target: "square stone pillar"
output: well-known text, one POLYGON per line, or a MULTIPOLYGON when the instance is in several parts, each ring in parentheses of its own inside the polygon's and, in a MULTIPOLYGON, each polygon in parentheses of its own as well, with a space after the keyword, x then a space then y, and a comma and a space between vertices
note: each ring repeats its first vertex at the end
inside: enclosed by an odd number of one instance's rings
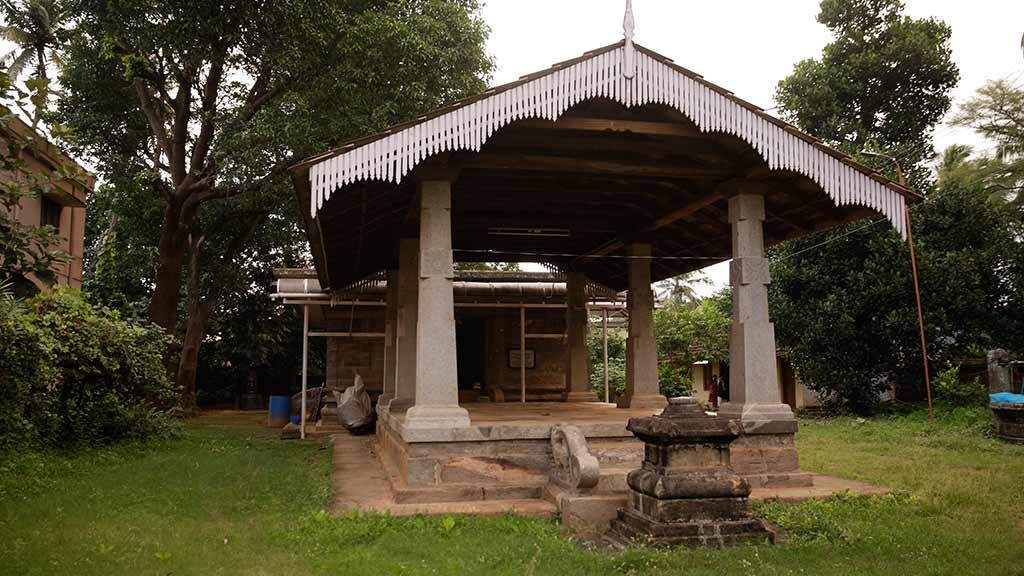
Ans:
POLYGON ((419 283, 418 279, 419 247, 419 240, 415 238, 404 238, 400 240, 398 280, 397 286, 396 351, 397 373, 395 395, 389 406, 391 412, 404 410, 413 405, 415 397, 416 371, 416 342, 419 283))
POLYGON ((629 318, 627 347, 626 388, 625 393, 618 400, 618 407, 623 408, 649 408, 653 411, 660 411, 666 407, 668 401, 660 392, 658 376, 658 364, 656 340, 654 333, 654 295, 651 285, 651 246, 647 244, 632 244, 629 249, 629 255, 635 257, 628 260, 629 286, 627 298, 627 309, 629 318))
POLYGON ((730 264, 730 281, 732 289, 733 313, 730 341, 730 401, 721 405, 720 415, 741 421, 748 433, 757 428, 779 421, 792 422, 794 418, 791 408, 782 402, 778 382, 777 359, 773 325, 769 318, 767 289, 770 282, 769 264, 764 251, 763 222, 765 218, 764 196, 752 194, 738 194, 729 200, 729 217, 732 229, 733 259, 730 264))
POLYGON ((589 320, 586 303, 586 280, 582 273, 573 272, 567 274, 567 297, 566 328, 567 332, 566 371, 567 390, 563 396, 564 402, 596 402, 598 399, 591 386, 589 379, 589 353, 587 342, 589 320))
POLYGON ((767 289, 770 282, 769 265, 764 249, 763 222, 765 218, 764 197, 756 194, 742 193, 729 199, 729 217, 732 229, 733 260, 730 265, 730 281, 732 289, 733 313, 730 340, 730 365, 729 400, 720 407, 719 416, 739 422, 743 434, 732 446, 733 468, 754 486, 804 486, 812 484, 812 475, 800 473, 798 455, 793 440, 798 427, 791 408, 782 402, 779 385, 774 327, 769 318, 767 289))
POLYGON ((384 371, 382 389, 382 393, 377 402, 377 409, 378 415, 387 415, 390 403, 394 399, 396 390, 396 370, 397 356, 396 345, 397 341, 398 293, 398 270, 388 270, 387 275, 387 286, 385 316, 385 338, 384 371))
POLYGON ((467 427, 470 423, 468 412, 458 405, 456 330, 453 289, 454 271, 452 248, 451 203, 451 183, 447 181, 425 181, 420 184, 421 209, 420 217, 418 315, 416 333, 416 364, 415 405, 407 411, 403 432, 467 427))

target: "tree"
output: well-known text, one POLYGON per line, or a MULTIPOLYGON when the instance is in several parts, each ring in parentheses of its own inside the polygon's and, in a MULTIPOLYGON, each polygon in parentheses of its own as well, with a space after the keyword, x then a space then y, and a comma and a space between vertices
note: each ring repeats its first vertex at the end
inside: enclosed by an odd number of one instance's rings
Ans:
POLYGON ((965 157, 958 167, 968 167, 971 172, 982 180, 991 193, 1020 207, 1024 206, 1024 130, 1024 89, 1002 79, 986 83, 973 98, 964 103, 952 121, 954 125, 972 128, 982 136, 995 144, 994 154, 980 158, 968 163, 965 157))
POLYGON ((56 48, 61 44, 62 26, 67 14, 61 2, 54 0, 28 0, 21 2, 10 0, 3 0, 0 4, 0 11, 4 24, 0 25, 0 38, 16 44, 17 48, 0 58, 0 63, 7 66, 7 74, 14 80, 18 79, 30 64, 34 64, 34 77, 47 80, 47 66, 56 48))
POLYGON ((257 3, 240 1, 221 4, 181 0, 157 3, 96 0, 76 0, 72 5, 76 18, 62 82, 69 94, 62 102, 60 118, 75 129, 83 149, 95 156, 106 171, 126 171, 144 177, 164 202, 154 289, 149 309, 151 320, 173 332, 191 228, 204 204, 258 191, 284 177, 288 167, 303 155, 329 147, 347 137, 409 117, 430 106, 482 87, 481 77, 491 66, 483 51, 484 27, 475 15, 476 2, 445 3, 421 1, 326 3, 257 3))
MULTIPOLYGON (((923 387, 916 311, 906 243, 881 221, 861 222, 827 233, 786 243, 772 251, 771 311, 777 327, 777 343, 807 385, 859 411, 870 410, 882 390, 895 385, 911 399, 923 387)), ((949 26, 935 19, 913 19, 902 15, 904 5, 897 0, 823 0, 818 18, 835 35, 818 60, 804 60, 778 87, 777 98, 783 115, 804 129, 853 154, 866 150, 886 153, 899 159, 913 188, 926 193, 934 187, 927 163, 933 156, 931 132, 952 106, 950 92, 960 76, 951 58, 949 26)), ((927 202, 913 213, 932 360, 969 346, 979 319, 993 317, 986 294, 958 285, 969 273, 978 272, 974 279, 993 277, 984 267, 993 264, 994 253, 973 254, 969 239, 987 239, 981 223, 994 224, 984 205, 956 203, 961 191, 949 187, 940 199, 927 202), (940 228, 934 217, 947 224, 940 228)), ((860 158, 895 176, 892 166, 875 158, 860 158)))
POLYGON ((697 285, 707 285, 711 283, 702 271, 695 271, 662 281, 655 286, 659 299, 671 303, 692 306, 696 306, 700 300, 696 290, 697 285))
MULTIPOLYGON (((155 3, 97 0, 73 0, 75 19, 61 79, 65 91, 54 119, 74 129, 77 149, 94 157, 104 174, 160 200, 161 211, 148 312, 153 321, 173 333, 180 315, 186 317, 185 346, 189 360, 198 344, 191 316, 206 310, 193 304, 219 296, 218 274, 243 254, 265 221, 282 214, 297 222, 286 169, 299 159, 483 88, 491 63, 483 49, 487 31, 477 14, 477 1, 439 2, 430 0, 264 3, 242 1, 217 4, 184 0, 155 3), (179 305, 183 291, 193 296, 183 311, 179 305), (190 281, 184 286, 186 263, 190 281)), ((191 361, 179 364, 179 373, 190 370, 191 361)))
POLYGON ((659 364, 659 380, 663 394, 670 397, 684 395, 692 390, 691 366, 698 361, 727 362, 729 358, 729 345, 731 321, 714 299, 705 299, 694 305, 683 303, 671 302, 655 311, 655 334, 657 341, 659 364))
POLYGON ((926 181, 927 168, 922 164, 933 156, 932 137, 934 128, 952 106, 951 91, 959 81, 959 72, 951 57, 949 25, 934 19, 915 19, 902 15, 904 4, 898 0, 823 0, 817 20, 829 28, 835 39, 824 48, 821 59, 808 59, 797 64, 792 74, 779 83, 776 98, 784 117, 809 132, 848 152, 856 153, 869 148, 897 157, 909 173, 908 180, 919 185, 926 181))

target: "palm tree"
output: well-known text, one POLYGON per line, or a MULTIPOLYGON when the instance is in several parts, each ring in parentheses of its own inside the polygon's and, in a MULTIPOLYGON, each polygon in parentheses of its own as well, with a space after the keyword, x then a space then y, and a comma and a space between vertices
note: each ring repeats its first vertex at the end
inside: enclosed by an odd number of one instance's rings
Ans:
POLYGON ((693 307, 699 302, 700 298, 695 287, 712 282, 700 271, 695 271, 664 280, 656 286, 661 300, 693 307))
POLYGON ((0 38, 16 43, 18 47, 2 57, 0 64, 7 65, 7 73, 12 80, 17 79, 34 60, 36 78, 47 79, 47 66, 48 58, 55 59, 54 50, 60 41, 61 25, 66 14, 60 0, 23 0, 19 2, 12 0, 0 0, 0 16, 3 20, 0 24, 0 38))

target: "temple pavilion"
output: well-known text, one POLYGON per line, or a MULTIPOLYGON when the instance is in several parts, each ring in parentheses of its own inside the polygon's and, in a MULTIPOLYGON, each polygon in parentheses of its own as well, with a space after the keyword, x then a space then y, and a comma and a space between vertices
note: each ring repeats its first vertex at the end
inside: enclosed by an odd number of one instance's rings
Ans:
POLYGON ((814 479, 800 471, 793 438, 797 425, 790 405, 783 403, 766 291, 770 280, 765 247, 861 219, 882 216, 905 238, 908 204, 919 200, 917 194, 661 55, 632 42, 632 12, 627 12, 625 39, 302 161, 291 170, 315 265, 315 274, 283 273, 279 295, 306 309, 307 331, 328 339, 328 378, 342 384, 359 372, 376 394, 378 452, 390 474, 397 497, 413 501, 543 497, 548 474, 564 464, 551 446, 552 430, 576 425, 606 469, 636 444, 624 427, 628 417, 660 411, 667 402, 659 391, 652 283, 729 260, 733 308, 729 371, 730 398, 718 414, 741 422, 743 437, 733 445, 733 466, 755 486, 810 484, 814 479), (587 347, 588 317, 607 313, 628 319, 627 386, 615 404, 604 403, 591 385, 587 347), (507 275, 454 271, 460 262, 538 262, 550 272, 507 275))

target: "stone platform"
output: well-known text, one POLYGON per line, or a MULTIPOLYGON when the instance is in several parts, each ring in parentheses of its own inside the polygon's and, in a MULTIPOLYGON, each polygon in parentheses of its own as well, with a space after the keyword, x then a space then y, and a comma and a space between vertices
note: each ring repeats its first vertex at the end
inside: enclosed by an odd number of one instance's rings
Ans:
MULTIPOLYGON (((406 442, 401 433, 402 414, 392 414, 389 420, 378 422, 377 436, 354 437, 342 432, 334 436, 334 469, 335 509, 339 514, 356 510, 386 512, 397 515, 420 514, 499 514, 509 512, 547 517, 559 514, 564 526, 577 533, 602 533, 627 501, 627 475, 643 460, 643 445, 624 428, 630 416, 653 414, 653 410, 619 409, 610 404, 514 403, 466 404, 473 427, 451 434, 448 440, 406 442), (586 490, 570 491, 551 482, 552 453, 549 439, 552 427, 570 421, 586 432, 589 451, 601 463, 598 485, 586 490)), ((812 486, 786 487, 755 487, 750 496, 753 501, 775 498, 792 501, 826 497, 844 489, 856 494, 884 493, 888 490, 866 484, 808 473, 812 486)))

